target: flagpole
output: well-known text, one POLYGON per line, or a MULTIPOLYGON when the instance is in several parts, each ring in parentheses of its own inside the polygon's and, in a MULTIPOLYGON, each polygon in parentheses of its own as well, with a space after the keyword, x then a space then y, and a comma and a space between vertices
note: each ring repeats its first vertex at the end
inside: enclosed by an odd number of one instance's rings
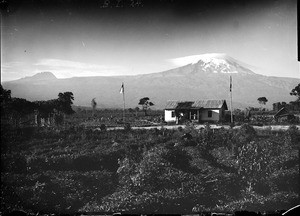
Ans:
POLYGON ((232 109, 233 111, 232 102, 232 78, 230 75, 230 105, 231 109, 230 107, 231 111, 231 123, 233 123, 233 116, 232 109))
POLYGON ((124 84, 122 81, 122 87, 121 85, 120 93, 124 94, 123 95, 123 122, 125 125, 125 93, 124 88, 124 84))
POLYGON ((125 125, 125 93, 123 89, 123 122, 125 125))

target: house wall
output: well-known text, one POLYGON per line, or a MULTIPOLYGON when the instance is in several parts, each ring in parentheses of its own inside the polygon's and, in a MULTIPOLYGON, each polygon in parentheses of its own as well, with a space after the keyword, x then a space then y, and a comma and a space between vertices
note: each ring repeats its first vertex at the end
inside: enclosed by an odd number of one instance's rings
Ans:
POLYGON ((220 120, 224 121, 225 119, 225 109, 222 107, 223 108, 219 109, 219 120, 220 120))
POLYGON ((176 112, 173 110, 165 110, 165 115, 164 113, 165 118, 165 122, 175 122, 176 120, 175 114, 173 118, 172 116, 172 112, 176 112))
MULTIPOLYGON (((222 113, 222 109, 199 109, 201 110, 197 110, 193 111, 198 114, 196 116, 197 118, 199 114, 200 119, 199 117, 200 122, 201 121, 220 121, 224 117, 222 113), (210 117, 208 117, 208 112, 211 111, 212 111, 212 116, 210 117)), ((165 122, 176 122, 176 119, 175 114, 173 118, 172 116, 172 112, 175 112, 175 110, 165 110, 164 116, 165 118, 165 122)), ((188 112, 189 116, 188 116, 190 120, 191 117, 191 112, 188 112)))
POLYGON ((200 111, 200 121, 219 121, 221 118, 222 113, 220 109, 204 109, 200 111), (210 117, 208 117, 208 111, 212 111, 212 116, 210 117))

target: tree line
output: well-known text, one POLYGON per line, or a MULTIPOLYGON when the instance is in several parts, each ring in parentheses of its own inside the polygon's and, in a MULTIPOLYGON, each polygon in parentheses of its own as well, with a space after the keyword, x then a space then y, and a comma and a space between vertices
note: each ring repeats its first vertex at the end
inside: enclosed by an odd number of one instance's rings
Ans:
MULTIPOLYGON (((281 108, 283 107, 287 107, 292 110, 296 110, 299 109, 300 97, 300 83, 292 89, 290 93, 291 96, 296 96, 296 100, 294 101, 292 101, 288 104, 287 104, 284 102, 281 103, 283 104, 279 103, 281 102, 273 103, 273 111, 277 111, 281 108)), ((257 100, 260 105, 266 105, 266 104, 268 101, 269 100, 265 97, 259 97, 257 100)), ((262 107, 261 109, 263 110, 262 107)))
POLYGON ((50 114, 69 115, 75 113, 75 112, 72 108, 74 97, 72 92, 59 93, 57 99, 34 101, 32 102, 22 98, 11 97, 11 90, 4 89, 1 84, 0 94, 1 102, 1 117, 11 118, 16 119, 21 119, 21 118, 31 114, 36 113, 42 118, 47 118, 50 114))

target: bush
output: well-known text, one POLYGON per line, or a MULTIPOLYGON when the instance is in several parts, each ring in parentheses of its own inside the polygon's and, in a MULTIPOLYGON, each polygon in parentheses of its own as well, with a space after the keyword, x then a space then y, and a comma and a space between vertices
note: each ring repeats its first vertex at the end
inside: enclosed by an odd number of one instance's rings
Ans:
POLYGON ((163 156, 163 158, 170 162, 173 167, 181 170, 187 172, 193 171, 193 170, 190 165, 191 156, 189 156, 187 152, 180 148, 171 148, 170 150, 166 151, 166 152, 163 156))
POLYGON ((295 125, 291 125, 286 132, 286 138, 289 143, 293 148, 298 148, 299 150, 300 146, 300 130, 298 130, 298 129, 295 125))
POLYGON ((208 124, 203 130, 196 130, 192 124, 181 131, 164 129, 160 130, 137 130, 94 131, 80 127, 75 127, 64 130, 38 129, 33 134, 31 140, 26 140, 20 131, 12 130, 4 133, 4 139, 7 151, 1 154, 1 165, 4 171, 1 175, 1 179, 6 186, 1 188, 3 196, 3 206, 18 206, 36 211, 47 210, 48 205, 53 210, 61 212, 78 211, 78 208, 90 211, 120 211, 154 213, 167 213, 190 212, 197 204, 207 210, 224 209, 234 210, 247 209, 260 209, 265 204, 271 207, 271 203, 285 208, 289 202, 293 203, 298 184, 297 165, 298 156, 297 147, 299 131, 294 125, 288 131, 275 134, 268 129, 262 136, 258 136, 254 129, 248 125, 242 125, 241 129, 211 129, 208 124), (192 138, 182 138, 183 133, 190 133, 192 138), (287 202, 283 201, 283 205, 279 205, 281 199, 287 198, 287 202), (6 188, 13 188, 14 195, 6 188), (232 150, 236 144, 235 155, 232 150))
POLYGON ((101 132, 102 131, 106 131, 107 129, 106 125, 105 124, 101 124, 100 127, 101 132))
POLYGON ((296 206, 298 203, 298 198, 296 193, 291 193, 282 192, 278 193, 274 193, 267 196, 262 196, 255 193, 248 194, 247 196, 243 196, 243 198, 238 200, 233 201, 225 204, 226 205, 218 205, 213 208, 210 208, 206 210, 213 211, 223 211, 234 212, 243 211, 248 210, 246 211, 261 212, 266 211, 285 210, 289 209, 292 207, 296 206))
POLYGON ((254 128, 248 124, 243 124, 237 132, 236 134, 236 138, 239 144, 240 143, 246 143, 253 140, 253 138, 254 140, 257 134, 254 128))
POLYGON ((125 133, 126 132, 131 131, 131 127, 130 123, 125 123, 124 128, 125 133))
POLYGON ((24 156, 20 154, 16 153, 12 154, 1 155, 1 168, 2 172, 7 172, 22 173, 26 173, 27 171, 26 160, 24 156))
POLYGON ((278 152, 276 147, 277 146, 273 147, 271 142, 264 141, 264 142, 252 141, 249 143, 245 144, 240 147, 237 157, 238 173, 241 177, 243 183, 244 181, 248 186, 246 187, 252 187, 256 185, 260 181, 266 180, 269 175, 274 171, 275 167, 273 165, 274 161, 274 157, 278 152))
POLYGON ((274 172, 267 181, 271 183, 270 186, 273 192, 283 191, 288 192, 294 192, 298 190, 300 185, 299 184, 299 175, 296 165, 294 168, 286 170, 282 170, 274 172))

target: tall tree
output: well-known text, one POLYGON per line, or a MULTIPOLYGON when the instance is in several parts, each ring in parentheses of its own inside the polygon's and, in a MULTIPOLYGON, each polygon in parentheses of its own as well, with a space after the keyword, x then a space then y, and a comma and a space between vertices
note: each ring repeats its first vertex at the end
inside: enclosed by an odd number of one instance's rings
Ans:
POLYGON ((39 113, 39 115, 43 118, 47 118, 50 114, 55 113, 56 110, 58 110, 58 103, 57 99, 51 99, 53 100, 43 101, 35 101, 34 103, 36 108, 39 113))
POLYGON ((260 97, 256 100, 258 100, 259 104, 263 105, 267 105, 266 104, 268 101, 266 97, 260 97))
POLYGON ((155 104, 151 102, 149 98, 150 97, 143 97, 145 98, 141 98, 139 101, 138 105, 141 105, 143 110, 145 114, 146 117, 147 115, 147 111, 149 108, 149 107, 154 105, 155 104))
POLYGON ((291 90, 290 95, 295 96, 297 97, 296 101, 300 101, 300 82, 295 88, 291 90))
POLYGON ((258 100, 259 104, 261 104, 265 105, 268 101, 266 97, 260 97, 256 100, 258 100))
POLYGON ((22 98, 11 98, 11 100, 8 106, 7 114, 11 117, 11 120, 13 120, 15 124, 15 126, 19 126, 19 124, 22 118, 34 112, 35 106, 35 104, 22 98))
POLYGON ((13 111, 17 113, 21 116, 24 116, 33 113, 35 107, 33 103, 22 98, 12 98, 11 105, 10 104, 11 111, 13 111))
POLYGON ((1 117, 9 117, 15 122, 16 126, 18 125, 22 117, 23 117, 34 112, 35 106, 35 104, 22 98, 15 98, 11 97, 11 91, 9 90, 4 89, 1 84, 0 90, 1 106, 1 117))
POLYGON ((91 102, 91 106, 92 106, 93 113, 92 113, 94 117, 96 106, 97 108, 97 101, 96 103, 95 98, 93 98, 91 102))
POLYGON ((58 94, 57 105, 58 111, 60 111, 67 115, 75 113, 76 112, 72 109, 72 105, 73 103, 74 97, 72 92, 63 92, 65 93, 60 93, 58 94))
POLYGON ((4 116, 8 110, 9 105, 11 101, 11 91, 9 90, 4 89, 1 84, 0 94, 1 104, 1 117, 2 115, 4 116))
POLYGON ((138 113, 140 109, 138 108, 140 107, 135 107, 135 109, 134 109, 136 113, 136 118, 138 115, 138 113))

